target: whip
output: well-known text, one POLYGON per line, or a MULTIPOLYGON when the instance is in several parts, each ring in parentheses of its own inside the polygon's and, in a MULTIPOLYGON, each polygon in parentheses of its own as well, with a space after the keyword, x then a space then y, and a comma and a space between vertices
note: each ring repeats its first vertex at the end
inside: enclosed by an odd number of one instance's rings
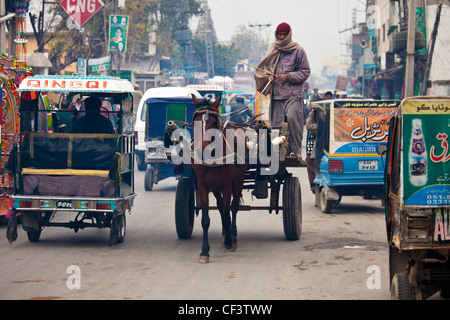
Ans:
POLYGON ((276 74, 275 74, 263 69, 252 65, 239 60, 228 57, 218 54, 218 56, 231 60, 242 63, 246 65, 256 69, 259 70, 263 71, 268 74, 273 76, 276 77, 276 74))

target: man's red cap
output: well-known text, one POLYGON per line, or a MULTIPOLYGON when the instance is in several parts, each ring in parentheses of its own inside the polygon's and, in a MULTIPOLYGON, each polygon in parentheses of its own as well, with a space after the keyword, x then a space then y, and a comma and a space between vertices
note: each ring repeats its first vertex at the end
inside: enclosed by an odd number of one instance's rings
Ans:
POLYGON ((290 29, 290 25, 284 22, 280 24, 279 24, 276 29, 276 33, 283 32, 289 33, 290 29))

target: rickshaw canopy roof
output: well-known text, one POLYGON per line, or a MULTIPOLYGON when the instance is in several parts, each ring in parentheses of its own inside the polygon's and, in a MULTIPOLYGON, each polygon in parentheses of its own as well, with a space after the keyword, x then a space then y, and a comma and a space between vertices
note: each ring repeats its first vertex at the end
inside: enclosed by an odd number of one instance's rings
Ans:
POLYGON ((130 93, 134 92, 134 86, 127 80, 115 77, 97 76, 55 76, 37 75, 39 76, 26 77, 21 83, 19 87, 19 91, 37 91, 68 92, 101 93, 130 93))
POLYGON ((182 98, 172 97, 170 98, 150 98, 146 101, 148 108, 147 107, 146 124, 146 135, 147 139, 160 138, 164 136, 167 122, 171 120, 175 120, 185 122, 190 122, 196 109, 196 107, 191 98, 182 98))

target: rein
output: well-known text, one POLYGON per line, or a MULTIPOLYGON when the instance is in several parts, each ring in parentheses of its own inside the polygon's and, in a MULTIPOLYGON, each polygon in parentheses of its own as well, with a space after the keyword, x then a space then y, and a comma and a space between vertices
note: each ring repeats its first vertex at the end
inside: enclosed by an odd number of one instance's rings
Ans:
MULTIPOLYGON (((221 117, 220 113, 206 109, 194 111, 193 120, 197 115, 202 114, 202 137, 205 133, 205 126, 210 114, 216 118, 216 129, 219 130, 224 142, 225 142, 228 150, 232 150, 223 132, 228 124, 229 120, 226 121, 224 125, 220 126, 221 121, 222 117, 221 117)), ((236 153, 234 152, 226 155, 220 158, 214 160, 212 164, 204 161, 206 160, 200 160, 195 152, 191 152, 191 157, 196 163, 201 162, 201 165, 206 166, 212 167, 221 166, 227 165, 230 160, 233 160, 233 163, 236 159, 236 153)))

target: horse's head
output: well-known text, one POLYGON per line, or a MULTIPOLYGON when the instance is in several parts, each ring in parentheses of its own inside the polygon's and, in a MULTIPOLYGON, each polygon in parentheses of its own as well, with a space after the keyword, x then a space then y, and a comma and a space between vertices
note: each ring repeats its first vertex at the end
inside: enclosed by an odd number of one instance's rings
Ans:
POLYGON ((194 104, 196 107, 197 111, 200 111, 206 109, 215 112, 219 112, 218 106, 220 105, 221 99, 221 94, 217 97, 215 101, 212 102, 210 99, 205 98, 201 101, 199 101, 197 97, 193 94, 191 94, 192 96, 192 100, 194 104))
POLYGON ((220 122, 220 116, 218 107, 221 101, 221 95, 219 95, 217 99, 213 102, 208 99, 204 99, 200 102, 194 94, 192 94, 192 101, 196 107, 196 111, 194 113, 193 118, 193 122, 198 121, 202 121, 204 129, 219 128, 220 122))

